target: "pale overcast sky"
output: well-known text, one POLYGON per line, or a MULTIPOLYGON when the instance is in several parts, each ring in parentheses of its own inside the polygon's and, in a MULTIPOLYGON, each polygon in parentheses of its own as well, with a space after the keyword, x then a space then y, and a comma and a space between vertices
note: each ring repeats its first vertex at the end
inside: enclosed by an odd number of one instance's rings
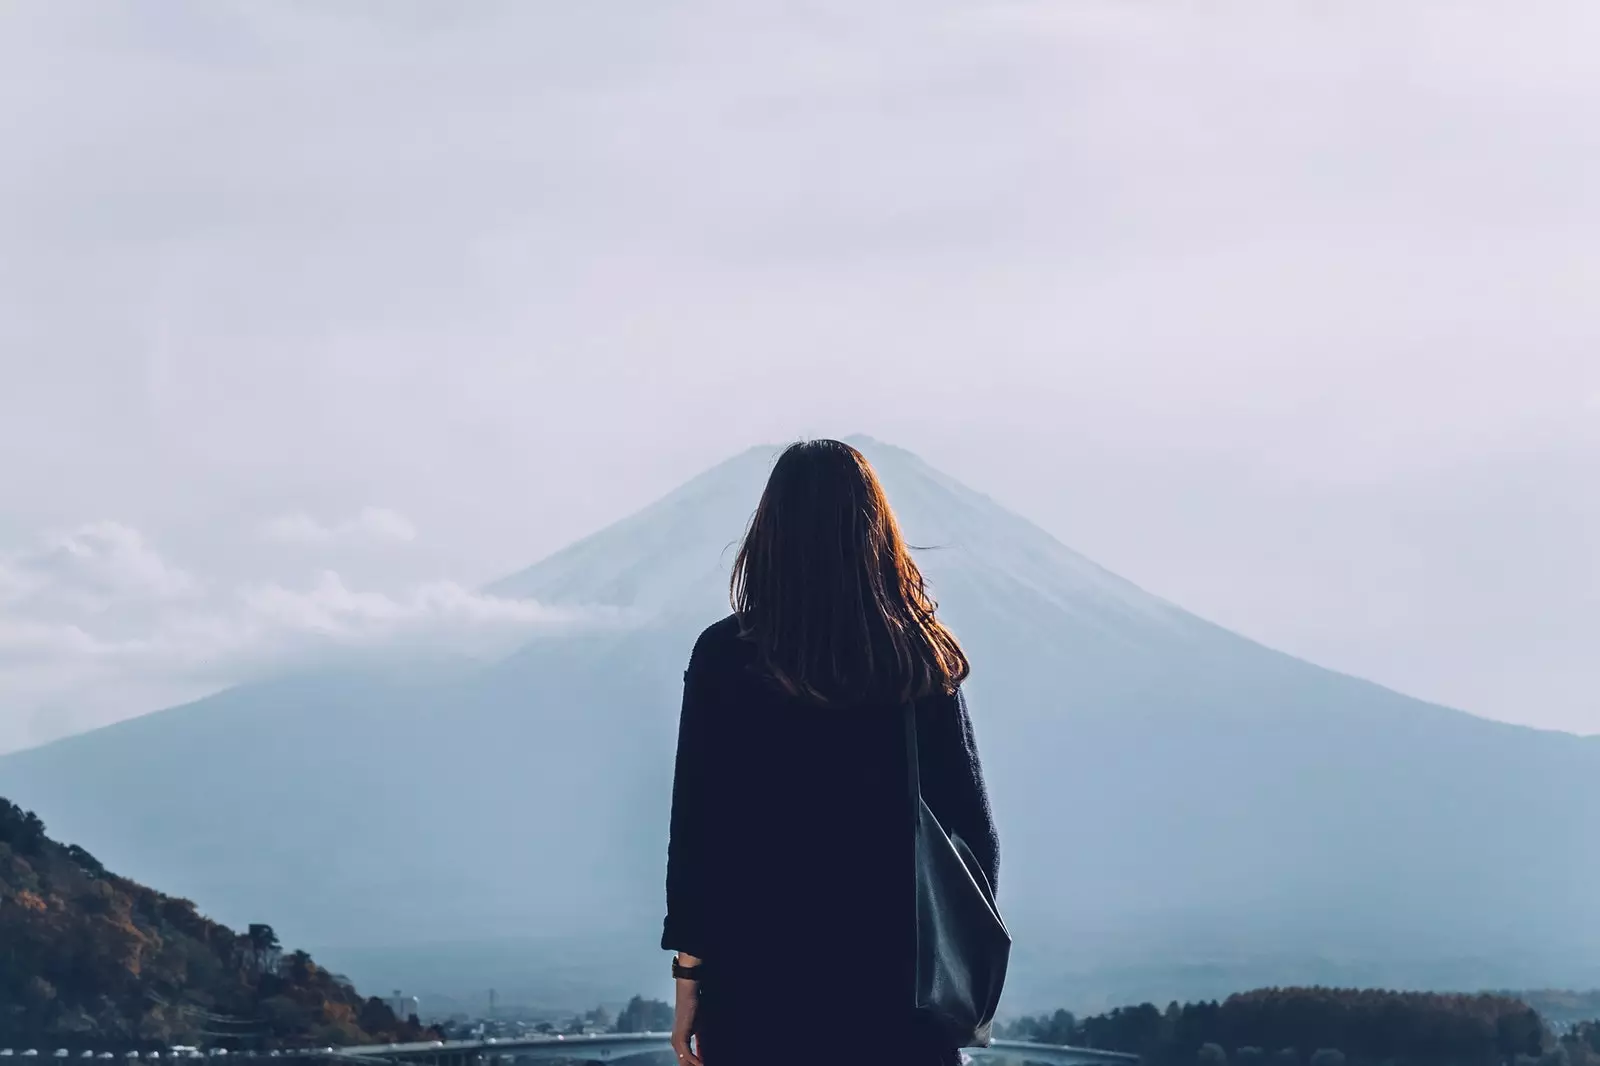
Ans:
POLYGON ((550 623, 537 606, 490 601, 470 591, 657 497, 702 468, 753 443, 861 431, 910 448, 1147 588, 1272 646, 1485 716, 1600 733, 1600 95, 1600 7, 1588 0, 1529 3, 838 0, 834 3, 182 0, 145 4, 9 0, 0 24, 0 751, 153 707, 247 676, 318 640, 450 642, 550 623))

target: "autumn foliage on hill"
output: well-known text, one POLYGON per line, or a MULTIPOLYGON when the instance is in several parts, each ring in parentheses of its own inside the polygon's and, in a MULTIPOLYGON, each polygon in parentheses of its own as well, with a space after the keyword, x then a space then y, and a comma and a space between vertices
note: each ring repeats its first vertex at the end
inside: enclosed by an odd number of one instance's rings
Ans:
POLYGON ((108 872, 85 850, 51 841, 38 817, 0 798, 0 1045, 112 1049, 183 1043, 265 1048, 417 1040, 432 1036, 413 1019, 399 1020, 383 1000, 362 998, 348 984, 319 967, 305 953, 282 954, 269 926, 254 926, 244 935, 200 916, 191 901, 170 897, 108 872))

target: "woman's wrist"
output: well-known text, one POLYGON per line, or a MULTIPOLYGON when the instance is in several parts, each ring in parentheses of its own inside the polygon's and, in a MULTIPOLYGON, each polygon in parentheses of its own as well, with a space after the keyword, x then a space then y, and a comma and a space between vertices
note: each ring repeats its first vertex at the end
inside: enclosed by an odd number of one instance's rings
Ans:
POLYGON ((697 980, 699 976, 698 967, 703 963, 700 958, 681 951, 674 956, 672 963, 672 972, 674 977, 680 980, 697 980))

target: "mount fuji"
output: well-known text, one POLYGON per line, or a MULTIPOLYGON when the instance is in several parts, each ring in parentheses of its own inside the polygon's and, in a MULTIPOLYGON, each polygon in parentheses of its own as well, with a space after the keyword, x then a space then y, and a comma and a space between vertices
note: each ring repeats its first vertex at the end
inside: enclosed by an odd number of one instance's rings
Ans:
MULTIPOLYGON (((1491 722, 1319 668, 1230 633, 1107 572, 1024 519, 900 449, 858 437, 882 479, 946 618, 975 663, 968 690, 1002 841, 1000 900, 1017 940, 1013 1008, 1224 992, 1233 984, 1323 982, 1459 988, 1600 983, 1600 849, 1600 741, 1491 722)), ((613 999, 663 985, 656 950, 680 673, 697 630, 726 613, 727 572, 776 450, 757 447, 700 475, 657 503, 488 588, 494 594, 577 608, 605 607, 617 621, 542 634, 502 661, 290 675, 0 758, 0 791, 121 872, 184 896, 231 925, 264 920, 361 981, 462 996, 495 984, 505 1002, 613 999)))

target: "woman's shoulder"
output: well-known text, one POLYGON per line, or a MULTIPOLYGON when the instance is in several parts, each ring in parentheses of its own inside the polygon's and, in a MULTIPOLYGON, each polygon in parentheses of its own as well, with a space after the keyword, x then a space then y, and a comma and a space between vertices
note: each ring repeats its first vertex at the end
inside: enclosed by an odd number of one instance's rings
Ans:
POLYGON ((738 639, 741 632, 740 623, 737 614, 730 614, 709 625, 702 631, 697 639, 697 645, 708 642, 725 642, 738 639))
POLYGON ((701 632, 694 643, 690 658, 690 667, 713 666, 733 661, 742 654, 747 654, 749 645, 742 637, 742 628, 736 615, 731 614, 707 627, 701 632))

